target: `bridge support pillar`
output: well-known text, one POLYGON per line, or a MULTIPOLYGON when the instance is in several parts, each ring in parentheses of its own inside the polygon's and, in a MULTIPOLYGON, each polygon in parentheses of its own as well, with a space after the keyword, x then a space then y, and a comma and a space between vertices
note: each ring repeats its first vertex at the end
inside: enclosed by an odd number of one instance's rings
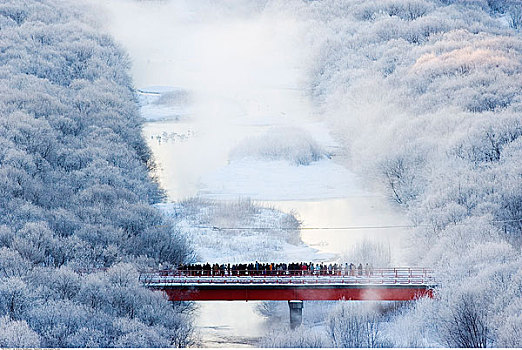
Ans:
POLYGON ((290 300, 288 302, 290 314, 290 325, 291 329, 294 329, 301 325, 302 321, 302 317, 303 301, 299 300, 290 300))

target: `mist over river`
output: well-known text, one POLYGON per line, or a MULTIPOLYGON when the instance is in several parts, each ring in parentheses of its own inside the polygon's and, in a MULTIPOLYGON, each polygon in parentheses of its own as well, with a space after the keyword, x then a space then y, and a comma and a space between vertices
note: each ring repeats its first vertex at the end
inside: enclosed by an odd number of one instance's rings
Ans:
MULTIPOLYGON (((304 36, 306 28, 296 19, 263 12, 254 2, 236 1, 225 6, 206 2, 176 1, 148 2, 112 1, 101 5, 111 33, 130 55, 135 86, 141 91, 142 114, 148 119, 143 132, 158 165, 158 179, 172 202, 196 196, 217 200, 254 199, 257 203, 295 214, 306 228, 353 228, 333 230, 324 229, 304 230, 301 235, 304 243, 316 249, 318 255, 306 257, 307 261, 340 260, 362 242, 375 239, 390 248, 392 264, 403 264, 401 253, 403 229, 352 229, 356 227, 372 227, 406 224, 405 218, 389 202, 387 198, 364 187, 361 180, 342 164, 342 146, 334 139, 309 100, 306 84, 307 67, 311 58, 304 36)), ((197 324, 201 331, 203 346, 235 346, 248 345, 263 334, 263 317, 255 312, 256 302, 202 302, 197 312, 197 324)))

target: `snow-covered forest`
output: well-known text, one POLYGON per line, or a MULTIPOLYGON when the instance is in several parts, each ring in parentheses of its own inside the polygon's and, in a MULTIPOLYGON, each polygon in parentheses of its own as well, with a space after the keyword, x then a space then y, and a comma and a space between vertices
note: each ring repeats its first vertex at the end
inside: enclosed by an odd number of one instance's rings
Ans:
MULTIPOLYGON (((308 129, 276 126, 237 143, 227 155, 228 167, 213 183, 244 170, 244 164, 255 164, 253 174, 269 164, 304 171, 341 153, 338 164, 316 170, 348 168, 387 196, 415 228, 406 231, 408 243, 404 255, 411 266, 434 267, 439 284, 434 298, 401 303, 311 302, 306 305, 304 323, 294 331, 287 328, 287 304, 262 303, 257 311, 273 325, 257 345, 269 347, 522 347, 522 2, 518 0, 265 0, 248 2, 237 0, 227 2, 225 14, 254 12, 266 18, 291 18, 306 27, 306 76, 304 89, 319 119, 327 124, 340 149, 325 148, 308 129)), ((162 294, 145 289, 138 280, 140 270, 206 259, 216 262, 244 262, 248 260, 297 259, 317 252, 302 242, 296 216, 244 199, 229 202, 195 197, 169 204, 158 182, 158 167, 142 134, 143 124, 138 93, 130 74, 131 59, 103 25, 102 7, 74 0, 4 0, 0 5, 0 313, 0 347, 185 347, 199 344, 192 303, 169 303, 162 294), (239 232, 212 227, 255 227, 239 232)), ((188 118, 192 94, 181 89, 154 95, 153 104, 142 103, 141 111, 158 120, 176 114, 176 119, 188 118)), ((353 247, 352 257, 365 256, 390 264, 390 246, 369 241, 353 247)), ((166 145, 170 139, 193 137, 193 132, 156 139, 166 145)), ((221 6, 210 0, 200 0, 212 10, 221 6)), ((223 87, 209 82, 209 91, 223 87)), ((215 127, 225 135, 228 125, 215 127)), ((235 89, 248 89, 249 83, 235 89)))
POLYGON ((189 345, 193 341, 190 317, 185 314, 186 305, 173 305, 158 294, 143 288, 138 281, 137 269, 184 261, 191 253, 184 239, 173 231, 171 225, 152 204, 162 200, 162 192, 149 172, 154 166, 148 149, 141 136, 141 123, 136 96, 128 73, 129 63, 127 56, 107 35, 99 32, 91 10, 76 3, 53 0, 7 0, 0 5, 0 165, 0 347, 161 347, 189 345))
MULTIPOLYGON (((350 154, 349 166, 382 184, 393 200, 406 209, 412 222, 417 226, 410 238, 409 260, 415 264, 434 267, 442 283, 435 300, 422 300, 376 318, 372 307, 362 313, 340 307, 332 314, 326 341, 319 341, 314 332, 302 331, 302 337, 280 340, 284 346, 382 346, 521 347, 522 340, 522 137, 522 39, 520 34, 522 3, 518 1, 432 1, 424 0, 344 1, 327 0, 311 2, 278 2, 271 10, 298 12, 309 21, 309 41, 317 56, 310 69, 310 86, 312 95, 350 154), (362 342, 354 343, 349 332, 363 332, 362 342)), ((277 347, 273 333, 265 344, 277 347)))

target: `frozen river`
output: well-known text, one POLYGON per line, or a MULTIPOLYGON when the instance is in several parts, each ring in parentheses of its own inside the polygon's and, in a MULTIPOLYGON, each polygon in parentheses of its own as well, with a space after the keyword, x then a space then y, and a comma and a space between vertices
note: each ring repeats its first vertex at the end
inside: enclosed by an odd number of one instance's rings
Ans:
MULTIPOLYGON (((343 166, 341 147, 334 139, 309 100, 306 88, 306 71, 310 57, 304 37, 305 28, 297 20, 272 13, 264 13, 250 5, 255 2, 238 1, 225 8, 205 2, 176 1, 146 2, 113 1, 103 5, 108 15, 109 30, 130 54, 135 85, 142 88, 142 112, 150 120, 143 130, 159 167, 157 175, 171 202, 196 196, 221 200, 249 198, 284 211, 296 213, 304 227, 315 229, 302 231, 302 241, 318 250, 318 255, 307 260, 340 259, 368 240, 376 240, 388 247, 393 263, 401 263, 402 229, 356 228, 405 224, 403 219, 383 196, 364 187, 360 179, 343 166), (311 144, 327 156, 307 164, 296 164, 293 149, 302 149, 306 155, 311 144), (274 143, 280 151, 288 143, 288 156, 267 156, 267 144, 274 143), (334 227, 343 229, 321 229, 334 227)), ((257 303, 231 302, 206 302, 201 304, 197 323, 206 346, 234 346, 247 345, 263 334, 263 318, 253 311, 257 303)))

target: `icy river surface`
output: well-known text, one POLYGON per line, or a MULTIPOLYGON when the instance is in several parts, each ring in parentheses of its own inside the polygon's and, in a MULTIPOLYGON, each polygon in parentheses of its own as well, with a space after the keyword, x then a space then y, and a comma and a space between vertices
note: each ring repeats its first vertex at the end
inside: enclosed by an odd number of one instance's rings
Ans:
MULTIPOLYGON (((302 259, 309 261, 339 260, 357 245, 367 240, 385 241, 393 252, 400 251, 401 229, 357 228, 404 224, 404 218, 391 206, 386 198, 363 187, 361 179, 342 165, 342 147, 331 137, 327 126, 317 114, 308 96, 306 77, 311 57, 304 34, 306 29, 298 20, 256 8, 253 1, 217 2, 172 1, 150 2, 115 0, 103 5, 108 17, 109 30, 130 55, 133 78, 138 88, 143 116, 148 119, 143 131, 158 165, 158 179, 172 202, 196 196, 218 200, 248 198, 283 211, 295 213, 305 227, 314 229, 302 231, 302 241, 315 249, 316 254, 302 259)), ((256 302, 201 302, 198 310, 197 322, 204 346, 249 346, 264 333, 263 318, 255 310, 256 302)), ((395 263, 401 263, 400 256, 392 254, 395 263)))

